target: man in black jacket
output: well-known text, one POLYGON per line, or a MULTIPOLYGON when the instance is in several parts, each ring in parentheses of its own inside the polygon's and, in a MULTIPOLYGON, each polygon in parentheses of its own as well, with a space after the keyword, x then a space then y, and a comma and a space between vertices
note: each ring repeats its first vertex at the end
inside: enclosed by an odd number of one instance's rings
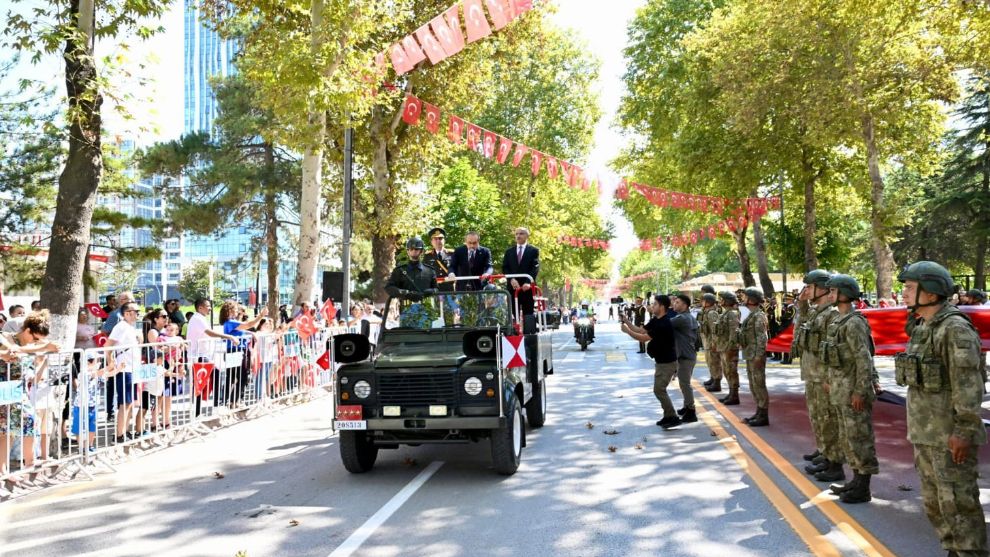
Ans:
POLYGON ((655 395, 661 404, 664 417, 655 423, 667 430, 682 423, 667 392, 667 387, 678 370, 676 343, 674 329, 671 319, 671 299, 665 295, 657 295, 650 304, 651 320, 642 328, 630 324, 625 319, 621 327, 622 331, 641 342, 649 342, 648 353, 655 361, 654 383, 653 387, 655 395))
MULTIPOLYGON (((465 236, 463 245, 455 249, 451 257, 448 278, 453 278, 457 276, 478 276, 491 275, 493 272, 491 251, 486 247, 480 245, 480 234, 475 231, 469 231, 465 236)), ((481 280, 468 280, 455 282, 455 290, 466 291, 480 291, 483 285, 481 280)))
MULTIPOLYGON (((503 257, 502 272, 507 275, 516 274, 528 274, 535 281, 539 271, 539 249, 528 244, 529 230, 524 227, 520 227, 515 230, 515 237, 516 245, 507 249, 503 257)), ((524 315, 530 315, 534 313, 534 302, 532 286, 528 278, 511 278, 509 282, 510 290, 514 300, 518 297, 518 302, 524 315)))
POLYGON ((406 245, 409 262, 396 266, 386 284, 385 289, 390 295, 418 301, 422 299, 425 294, 437 294, 436 276, 432 268, 423 264, 420 260, 424 250, 424 243, 420 237, 412 237, 407 241, 406 245))

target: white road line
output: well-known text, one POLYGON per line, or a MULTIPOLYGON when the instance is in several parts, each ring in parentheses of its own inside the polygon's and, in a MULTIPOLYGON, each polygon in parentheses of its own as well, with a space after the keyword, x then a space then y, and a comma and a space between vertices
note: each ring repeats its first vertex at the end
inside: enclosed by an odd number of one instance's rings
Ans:
POLYGON ((353 533, 327 557, 349 557, 393 514, 443 465, 444 461, 434 461, 381 508, 353 533))

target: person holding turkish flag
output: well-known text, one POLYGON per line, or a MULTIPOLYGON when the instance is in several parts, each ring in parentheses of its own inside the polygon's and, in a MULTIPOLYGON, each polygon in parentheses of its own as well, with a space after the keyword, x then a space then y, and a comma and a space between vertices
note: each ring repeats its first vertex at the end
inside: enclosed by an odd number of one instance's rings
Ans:
MULTIPOLYGON (((528 228, 518 227, 515 231, 515 245, 507 249, 503 257, 502 270, 503 274, 528 274, 535 281, 539 272, 540 262, 540 252, 538 248, 528 244, 528 240, 530 233, 528 228)), ((514 304, 518 303, 523 315, 532 315, 534 311, 534 303, 531 279, 518 277, 509 279, 509 284, 513 298, 513 312, 517 311, 514 304)))

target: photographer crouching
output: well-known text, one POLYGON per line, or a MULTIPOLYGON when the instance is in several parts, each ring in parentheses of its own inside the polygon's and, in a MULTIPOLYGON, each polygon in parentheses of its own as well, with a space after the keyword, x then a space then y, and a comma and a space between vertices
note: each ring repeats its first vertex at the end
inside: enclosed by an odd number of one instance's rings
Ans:
POLYGON ((680 425, 682 421, 678 416, 670 397, 667 392, 667 387, 678 370, 678 364, 673 324, 672 325, 671 299, 665 295, 657 295, 650 303, 648 309, 652 318, 642 327, 630 324, 627 317, 622 316, 621 330, 638 341, 647 343, 647 354, 655 360, 654 387, 654 394, 660 402, 663 412, 663 418, 655 423, 665 429, 680 425))

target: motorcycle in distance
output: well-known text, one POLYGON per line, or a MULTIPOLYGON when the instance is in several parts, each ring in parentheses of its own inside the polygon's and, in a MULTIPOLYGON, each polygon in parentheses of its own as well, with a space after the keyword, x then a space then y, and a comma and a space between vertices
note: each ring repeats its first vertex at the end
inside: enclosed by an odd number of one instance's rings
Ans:
POLYGON ((586 351, 588 344, 594 342, 593 333, 593 325, 592 318, 588 317, 580 317, 575 321, 574 328, 574 333, 576 341, 581 347, 581 351, 586 351))

